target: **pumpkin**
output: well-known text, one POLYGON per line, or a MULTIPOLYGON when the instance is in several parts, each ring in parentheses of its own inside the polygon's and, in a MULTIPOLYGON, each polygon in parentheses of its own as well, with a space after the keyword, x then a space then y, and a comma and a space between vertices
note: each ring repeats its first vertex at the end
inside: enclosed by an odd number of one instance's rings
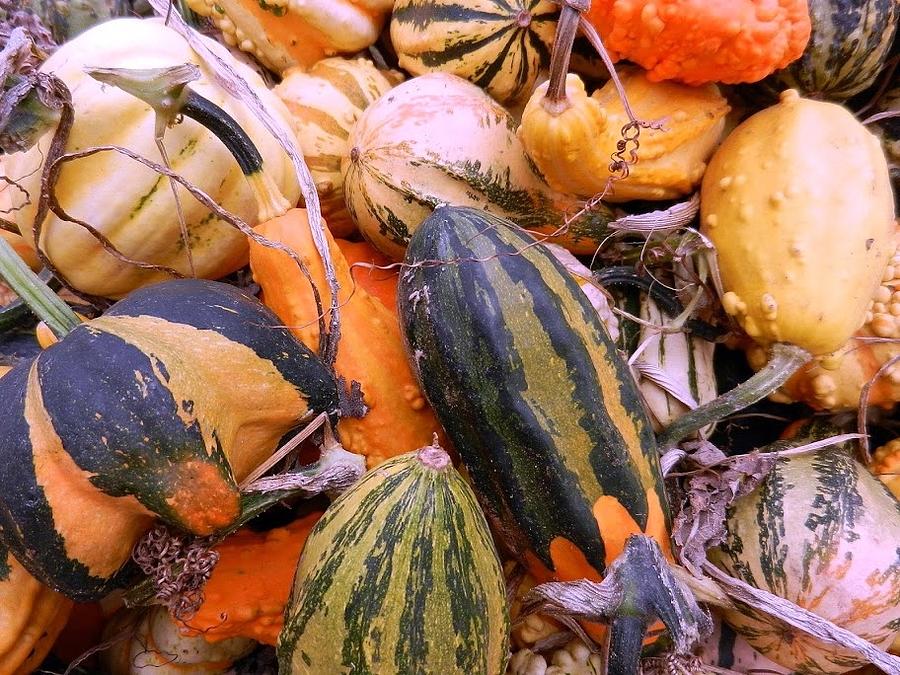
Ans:
POLYGON ((839 105, 802 98, 793 90, 786 91, 779 103, 751 116, 727 137, 711 160, 701 187, 701 228, 714 244, 724 292, 722 300, 725 311, 736 318, 746 333, 763 347, 781 341, 801 346, 816 356, 839 350, 864 322, 867 306, 881 282, 895 247, 893 202, 887 165, 878 141, 850 113, 839 105), (840 175, 831 169, 841 165, 840 175))
POLYGON ((364 110, 350 136, 351 153, 342 166, 345 173, 345 196, 349 210, 363 237, 392 260, 400 260, 411 235, 438 204, 474 206, 513 220, 517 225, 547 235, 549 239, 577 253, 592 254, 606 235, 606 225, 613 216, 609 209, 601 205, 583 212, 584 202, 551 189, 534 170, 514 132, 515 122, 508 112, 477 86, 448 73, 431 73, 408 80, 364 110))
MULTIPOLYGON (((347 416, 340 419, 337 429, 345 450, 364 455, 370 468, 397 454, 411 451, 429 442, 440 427, 422 394, 409 365, 396 316, 359 286, 354 293, 350 268, 330 234, 325 232, 340 286, 341 332, 334 369, 349 387, 354 381, 360 384, 366 411, 361 418, 347 416)), ((319 345, 317 318, 318 312, 310 285, 298 267, 285 252, 262 246, 254 242, 251 246, 251 269, 268 305, 303 343, 315 351, 319 345)), ((322 262, 314 245, 310 225, 304 210, 294 209, 281 216, 258 225, 256 231, 270 240, 286 245, 302 257, 322 297, 323 307, 328 308, 331 299, 322 262)))
MULTIPOLYGON (((721 136, 729 106, 715 85, 693 87, 671 82, 653 82, 639 69, 620 69, 619 75, 630 105, 638 119, 662 122, 662 129, 641 129, 637 151, 638 161, 629 170, 628 176, 614 182, 604 199, 614 201, 671 199, 691 193, 701 180, 708 160, 721 136)), ((610 164, 622 137, 622 128, 630 122, 621 99, 612 80, 588 97, 582 80, 576 75, 568 74, 562 99, 554 100, 548 93, 549 83, 543 84, 534 92, 526 107, 517 133, 528 154, 554 189, 589 197, 604 192, 611 173, 610 164)))
POLYGON ((378 269, 378 267, 386 267, 392 264, 390 260, 367 242, 355 242, 344 239, 336 239, 335 242, 350 267, 355 288, 360 287, 366 291, 370 296, 378 300, 396 316, 397 314, 396 292, 400 268, 378 269))
POLYGON ((337 386, 326 365, 281 327, 278 318, 258 302, 233 286, 201 280, 176 280, 135 291, 102 316, 77 327, 32 360, 22 362, 0 380, 0 405, 7 415, 0 437, 6 460, 0 464, 2 540, 32 576, 78 601, 99 598, 124 581, 127 570, 120 572, 138 538, 151 527, 156 517, 190 534, 207 535, 232 524, 240 514, 238 483, 271 455, 283 435, 303 419, 323 412, 336 416, 337 386))
POLYGON ((276 73, 283 73, 291 67, 308 67, 326 57, 341 53, 359 52, 376 42, 394 0, 312 0, 297 2, 282 0, 263 2, 256 0, 188 0, 187 5, 195 12, 210 19, 223 35, 224 41, 254 55, 259 61, 276 73))
POLYGON ((501 103, 513 104, 529 96, 539 76, 548 67, 559 10, 550 0, 397 0, 391 18, 391 41, 398 55, 400 67, 414 75, 440 71, 451 73, 473 82, 501 103))
POLYGON ((394 458, 370 471, 332 503, 312 531, 301 557, 278 648, 279 672, 296 675, 351 672, 387 674, 402 673, 471 673, 475 675, 500 675, 508 661, 509 629, 504 578, 485 519, 469 486, 453 467, 448 455, 437 447, 426 447, 394 458))
POLYGON ((250 653, 257 645, 253 640, 246 638, 232 638, 223 641, 209 642, 202 637, 186 637, 180 633, 177 622, 172 619, 163 607, 157 606, 147 609, 120 610, 109 622, 104 632, 105 639, 113 641, 101 654, 101 661, 105 672, 111 675, 221 675, 232 671, 231 667, 234 662, 250 653))
MULTIPOLYGON (((779 457, 773 470, 753 492, 737 500, 727 511, 725 541, 708 555, 716 565, 737 578, 789 600, 884 648, 890 645, 900 625, 900 574, 896 562, 896 549, 900 536, 900 504, 877 479, 842 449, 833 447, 805 454, 779 457)), ((790 669, 813 673, 842 673, 865 664, 865 660, 854 652, 823 643, 769 615, 744 607, 723 612, 724 619, 761 654, 790 669)))
MULTIPOLYGON (((179 34, 158 20, 120 19, 96 26, 58 49, 40 68, 61 78, 72 92, 76 118, 65 151, 107 144, 121 144, 150 159, 161 160, 154 140, 155 116, 149 107, 128 94, 90 78, 83 70, 87 66, 163 67, 191 62, 200 65, 201 77, 190 86, 232 114, 257 144, 279 189, 294 203, 299 197, 299 187, 290 161, 275 140, 245 107, 216 85, 196 54, 179 34)), ((127 257, 177 269, 186 275, 191 273, 171 189, 166 178, 115 152, 103 152, 67 164, 62 170, 55 190, 61 206, 70 214, 95 226, 127 257)), ((42 225, 41 247, 61 272, 78 290, 95 295, 117 298, 140 286, 169 278, 164 272, 141 269, 117 260, 88 232, 51 214, 42 225)), ((253 193, 216 137, 191 119, 167 131, 164 143, 172 168, 217 201, 221 206, 253 225, 258 219, 253 193)), ((217 279, 247 264, 247 237, 211 213, 179 187, 195 275, 217 279)), ((33 196, 39 193, 42 166, 51 139, 48 133, 33 149, 4 158, 4 170, 33 196)), ((278 122, 289 133, 288 113, 275 95, 267 90, 258 76, 228 54, 222 46, 206 40, 208 47, 239 72, 250 84, 278 122)), ((13 191, 10 197, 18 208, 12 216, 26 240, 31 241, 37 199, 25 206, 23 196, 13 191)))
POLYGON ((647 69, 649 78, 654 81, 676 79, 691 85, 719 82, 729 84, 758 81, 801 56, 810 38, 811 26, 807 0, 672 0, 593 0, 584 17, 598 30, 611 55, 627 59, 647 69))
POLYGON ((864 91, 874 84, 889 53, 900 18, 900 5, 894 0, 808 0, 812 28, 809 42, 801 57, 766 80, 768 87, 777 91, 791 87, 810 97, 844 101, 864 91))
POLYGON ((333 234, 338 237, 347 237, 356 230, 344 203, 343 176, 341 170, 342 158, 349 155, 348 137, 355 122, 364 109, 392 87, 396 78, 377 69, 371 61, 362 58, 352 59, 335 57, 319 61, 307 71, 300 68, 294 68, 285 73, 283 80, 273 90, 290 112, 296 139, 314 179, 320 199, 321 210, 333 234))
MULTIPOLYGON (((653 433, 626 363, 618 354, 594 307, 563 265, 552 254, 511 223, 475 208, 442 206, 424 221, 411 240, 398 290, 401 323, 419 381, 465 465, 489 519, 510 550, 538 581, 582 579, 599 580, 632 534, 649 534, 667 553, 669 513, 653 433)), ((597 625, 588 624, 596 637, 601 634, 597 625)))
POLYGON ((321 514, 313 512, 284 526, 258 533, 244 527, 214 547, 219 559, 203 589, 203 601, 197 613, 187 621, 178 621, 181 634, 190 637, 201 637, 208 642, 215 643, 236 638, 249 638, 265 644, 275 645, 283 624, 284 611, 301 552, 309 533, 321 514))

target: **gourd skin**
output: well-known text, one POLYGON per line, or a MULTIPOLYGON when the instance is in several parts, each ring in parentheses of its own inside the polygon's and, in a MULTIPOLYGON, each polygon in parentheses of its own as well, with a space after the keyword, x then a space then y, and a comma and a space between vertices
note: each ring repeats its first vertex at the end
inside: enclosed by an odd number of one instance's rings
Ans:
POLYGON ((375 43, 393 4, 393 0, 274 0, 270 3, 257 0, 188 0, 188 6, 199 14, 209 18, 222 33, 225 42, 252 54, 262 63, 276 73, 283 73, 291 67, 308 67, 326 57, 341 53, 352 53, 361 51, 375 43))
POLYGON ((895 248, 893 202, 887 165, 878 141, 846 109, 834 104, 800 98, 794 90, 786 91, 778 104, 755 114, 733 131, 712 157, 701 187, 701 229, 715 244, 724 293, 722 300, 725 311, 735 317, 746 333, 764 347, 775 342, 792 343, 816 355, 831 353, 841 347, 862 324, 869 304, 895 248))
MULTIPOLYGON (((622 84, 636 116, 645 121, 662 121, 664 129, 642 129, 639 137, 638 162, 629 168, 629 177, 614 182, 604 199, 614 202, 638 199, 653 200, 671 199, 690 193, 699 182, 725 125, 725 116, 730 108, 714 84, 699 88, 673 83, 653 83, 639 70, 629 69, 621 73, 622 84)), ((614 85, 610 81, 589 98, 580 77, 568 73, 566 80, 565 110, 557 113, 548 107, 554 105, 543 98, 548 88, 546 83, 536 89, 524 111, 518 133, 526 150, 550 185, 557 190, 589 197, 604 191, 610 174, 609 167, 623 128, 629 121, 614 85)))
POLYGON ((334 240, 350 268, 354 283, 365 290, 372 297, 377 299, 393 314, 397 317, 397 286, 399 275, 399 268, 380 269, 373 267, 364 267, 361 263, 383 267, 391 265, 392 261, 366 241, 356 242, 340 239, 334 240))
POLYGON ((0 522, 4 542, 33 576, 74 599, 98 599, 121 581, 118 573, 139 537, 151 526, 155 516, 187 532, 205 536, 232 523, 240 511, 237 483, 271 454, 282 436, 307 414, 334 413, 337 407, 337 387, 327 367, 284 329, 270 311, 235 287, 201 280, 179 280, 136 291, 101 316, 72 330, 65 338, 0 379, 0 403, 9 416, 0 433, 7 460, 0 465, 0 522))
POLYGON ((295 67, 285 73, 282 81, 272 89, 283 102, 290 113, 296 139, 315 182, 320 199, 321 210, 331 232, 337 237, 347 237, 357 230, 345 206, 341 161, 349 152, 348 138, 354 124, 364 109, 393 86, 393 82, 369 60, 361 58, 353 59, 335 57, 319 61, 307 71, 295 67))
MULTIPOLYGON (((200 66, 201 77, 190 86, 231 114, 259 148, 271 178, 291 203, 299 199, 299 187, 288 157, 252 113, 218 86, 184 39, 160 20, 119 19, 96 26, 60 48, 41 67, 59 76, 71 90, 76 117, 66 151, 107 144, 120 144, 156 162, 163 162, 154 141, 154 116, 148 105, 125 92, 92 79, 83 69, 90 66, 144 68, 193 63, 200 66)), ((126 257, 168 266, 191 275, 169 180, 115 152, 104 152, 65 164, 55 189, 61 205, 68 213, 97 227, 126 257)), ((57 267, 76 288, 89 294, 117 298, 138 287, 170 278, 165 272, 143 270, 115 259, 88 232, 51 214, 44 223, 40 244, 57 267)), ((218 138, 195 122, 188 119, 166 131, 164 143, 172 168, 208 194, 223 207, 252 225, 257 222, 257 203, 240 170, 218 138)), ((247 264, 246 235, 214 216, 182 188, 178 188, 197 277, 219 278, 247 264)), ((10 155, 4 159, 5 175, 18 180, 31 196, 30 204, 23 205, 24 197, 13 190, 11 196, 18 209, 12 216, 26 240, 31 241, 42 167, 52 135, 48 134, 28 152, 10 155)), ((288 113, 275 95, 266 89, 258 75, 229 55, 223 47, 207 40, 206 45, 244 76, 289 137, 288 113)))
MULTIPOLYGON (((900 570, 896 569, 897 543, 900 539, 900 503, 861 465, 840 449, 828 448, 816 452, 780 458, 772 472, 754 492, 739 499, 728 509, 725 540, 719 548, 710 550, 710 560, 730 574, 806 608, 882 647, 889 646, 898 630, 900 615, 900 570)), ((843 673, 866 663, 857 653, 824 643, 771 617, 746 609, 724 612, 724 619, 758 651, 783 666, 806 673, 843 673)))

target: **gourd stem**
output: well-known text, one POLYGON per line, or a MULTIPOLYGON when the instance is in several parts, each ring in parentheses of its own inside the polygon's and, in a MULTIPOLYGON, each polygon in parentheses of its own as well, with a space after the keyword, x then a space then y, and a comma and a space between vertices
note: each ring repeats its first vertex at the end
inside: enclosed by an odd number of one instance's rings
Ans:
POLYGON ((12 247, 4 238, 0 238, 0 276, 40 319, 44 321, 57 338, 61 338, 80 324, 78 317, 65 302, 44 283, 24 262, 15 252, 12 247))
POLYGON ((579 26, 581 13, 590 7, 590 2, 568 0, 562 3, 561 13, 557 25, 551 59, 549 80, 544 105, 549 111, 559 113, 568 107, 566 100, 566 78, 574 42, 579 26))
POLYGON ((777 343, 772 346, 769 363, 747 380, 728 392, 709 402, 694 409, 676 420, 659 435, 658 444, 661 450, 670 447, 691 434, 706 426, 755 403, 771 393, 786 382, 798 369, 811 360, 812 356, 808 351, 798 346, 784 343, 777 343))

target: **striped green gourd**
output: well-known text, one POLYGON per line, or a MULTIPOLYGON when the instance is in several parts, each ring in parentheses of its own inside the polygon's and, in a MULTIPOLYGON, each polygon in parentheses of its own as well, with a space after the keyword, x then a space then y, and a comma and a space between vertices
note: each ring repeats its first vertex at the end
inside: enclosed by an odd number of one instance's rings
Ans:
MULTIPOLYGON (((900 538, 900 504, 885 487, 843 449, 833 447, 806 454, 780 457, 771 473, 755 491, 737 500, 727 513, 725 542, 709 552, 712 561, 731 575, 800 605, 886 649, 900 628, 900 564, 897 557, 900 538)), ((866 665, 857 653, 823 643, 773 617, 748 609, 724 612, 724 619, 758 651, 782 666, 805 673, 842 673, 866 665)))
POLYGON ((466 79, 481 87, 501 103, 515 103, 529 96, 540 73, 548 68, 559 10, 550 0, 398 0, 394 6, 391 21, 391 41, 398 54, 400 67, 415 75, 438 71, 451 73, 466 79))
POLYGON ((469 486, 454 469, 446 452, 433 446, 393 458, 368 473, 329 507, 307 539, 299 564, 278 647, 279 671, 285 675, 352 673, 356 675, 443 674, 502 675, 508 658, 508 620, 504 576, 484 517, 469 486))
POLYGON ((506 221, 474 208, 440 207, 419 228, 410 242, 398 289, 401 324, 424 392, 463 460, 491 523, 538 580, 600 579, 609 564, 621 553, 627 536, 636 533, 651 534, 667 553, 669 512, 659 470, 655 440, 629 369, 617 352, 590 301, 554 256, 527 234, 506 221))
POLYGON ((284 328, 276 315, 234 285, 184 278, 136 290, 101 316, 81 325, 33 359, 20 364, 0 380, 0 407, 5 413, 0 430, 0 539, 35 578, 75 600, 99 599, 124 581, 120 569, 130 558, 134 543, 159 519, 186 532, 205 536, 231 525, 241 514, 239 482, 271 455, 282 437, 303 419, 324 412, 337 415, 337 385, 328 367, 284 328))
POLYGON ((873 85, 889 53, 900 18, 900 4, 895 0, 808 0, 813 32, 802 56, 784 69, 775 73, 765 83, 777 93, 789 88, 798 89, 803 95, 838 101, 845 101, 873 85))

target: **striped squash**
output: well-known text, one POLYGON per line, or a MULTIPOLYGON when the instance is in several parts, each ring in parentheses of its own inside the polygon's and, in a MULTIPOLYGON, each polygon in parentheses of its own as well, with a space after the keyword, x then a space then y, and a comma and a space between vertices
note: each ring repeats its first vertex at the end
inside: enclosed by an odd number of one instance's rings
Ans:
POLYGON ((306 416, 337 410, 337 386, 330 371, 311 351, 298 342, 262 304, 231 285, 198 280, 176 280, 137 290, 102 316, 81 325, 33 359, 20 364, 0 380, 0 408, 6 413, 0 436, 5 459, 0 464, 0 537, 25 568, 39 580, 76 600, 99 599, 122 580, 119 569, 129 559, 134 544, 156 518, 190 533, 206 535, 231 524, 240 513, 238 483, 271 454, 282 436, 306 416))
POLYGON ((349 154, 348 137, 354 124, 364 109, 393 86, 390 76, 397 80, 400 76, 378 70, 372 62, 363 58, 354 59, 334 57, 319 61, 308 70, 298 68, 289 70, 273 91, 282 101, 290 113, 296 139, 314 179, 320 199, 322 213, 332 233, 339 237, 347 237, 356 230, 344 204, 343 175, 341 169, 342 158, 349 154))
POLYGON ((548 0, 399 0, 395 3, 390 26, 391 40, 399 58, 399 66, 415 75, 438 71, 451 73, 466 79, 479 86, 501 103, 515 103, 529 96, 540 73, 548 67, 559 8, 548 0))
POLYGON ((668 552, 668 508, 659 470, 655 439, 627 365, 618 354, 590 301, 553 255, 507 221, 473 208, 440 207, 422 224, 410 243, 398 290, 401 321, 422 387, 464 463, 492 524, 537 580, 599 579, 632 533, 649 533, 668 552))
POLYGON ((407 242, 417 227, 439 204, 475 206, 510 219, 522 227, 548 235, 565 230, 563 235, 550 239, 576 253, 592 254, 606 235, 606 225, 613 216, 603 205, 575 217, 585 203, 549 188, 526 157, 522 144, 515 135, 516 123, 509 113, 477 86, 447 73, 432 73, 417 77, 399 85, 364 111, 350 135, 350 158, 344 163, 346 204, 362 235, 384 254, 396 260, 402 259, 407 242), (573 217, 566 228, 566 215, 573 217))
POLYGON ((839 101, 845 101, 873 85, 889 53, 900 18, 900 4, 895 0, 809 0, 809 9, 812 22, 812 34, 803 55, 784 69, 773 74, 765 83, 777 92, 787 88, 793 88, 808 96, 839 101))
POLYGON ((400 673, 502 675, 508 656, 509 627, 503 574, 483 515, 469 486, 452 467, 448 455, 438 447, 429 447, 391 459, 370 472, 331 505, 310 534, 301 557, 278 648, 279 672, 299 674, 352 673, 359 675, 394 675, 400 673))
MULTIPOLYGON (((860 464, 839 448, 829 448, 812 453, 781 457, 768 477, 754 492, 739 499, 728 511, 726 540, 719 548, 710 551, 710 560, 732 575, 800 605, 886 649, 900 628, 900 566, 897 562, 897 547, 900 540, 900 503, 860 464)), ((785 667, 807 673, 842 673, 866 664, 856 653, 825 644, 773 617, 745 608, 724 613, 724 619, 759 652, 785 667)))

